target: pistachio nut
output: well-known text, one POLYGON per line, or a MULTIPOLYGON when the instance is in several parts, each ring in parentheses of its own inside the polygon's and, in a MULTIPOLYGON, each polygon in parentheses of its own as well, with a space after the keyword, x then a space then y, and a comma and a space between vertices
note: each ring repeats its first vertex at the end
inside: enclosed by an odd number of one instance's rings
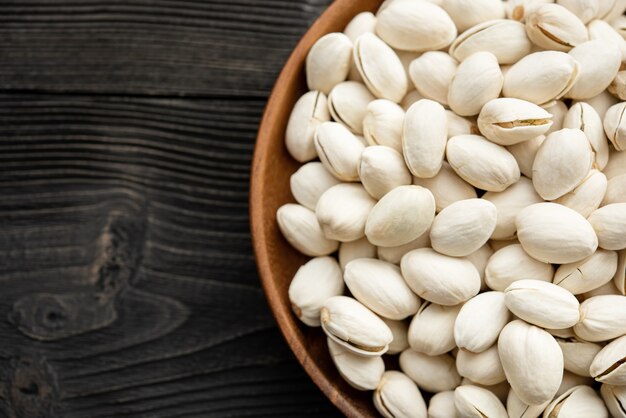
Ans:
POLYGON ((376 18, 373 13, 369 12, 362 12, 354 16, 351 20, 346 26, 343 32, 350 40, 353 44, 359 36, 365 33, 374 33, 375 29, 376 22, 376 18))
POLYGON ((459 32, 463 32, 469 28, 483 22, 497 19, 501 19, 505 17, 504 3, 499 0, 480 0, 469 2, 462 0, 443 0, 441 6, 450 16, 454 22, 459 32))
POLYGON ((288 291, 288 295, 293 310, 296 315, 301 321, 310 326, 320 326, 320 310, 323 304, 329 297, 341 295, 344 290, 344 285, 341 270, 335 259, 331 257, 317 257, 312 259, 298 269, 291 282, 288 291))
POLYGON ((388 45, 375 35, 370 33, 364 33, 356 40, 353 50, 353 58, 356 66, 365 84, 375 97, 382 99, 386 99, 399 103, 406 94, 408 86, 408 80, 403 66, 400 60, 394 51, 388 45))
POLYGON ((361 258, 350 262, 345 266, 344 279, 346 285, 354 297, 366 307, 381 316, 389 319, 400 320, 416 313, 420 306, 421 301, 409 288, 401 275, 400 270, 396 265, 372 258, 361 258))
POLYGON ((412 105, 406 113, 404 120, 402 140, 403 155, 410 172, 417 177, 428 178, 434 177, 439 171, 443 162, 447 139, 447 119, 443 105, 431 100, 423 99, 412 105))
POLYGON ((460 349, 475 353, 479 353, 483 352, 493 345, 497 340, 502 328, 509 322, 511 315, 505 305, 504 294, 500 292, 489 291, 480 294, 472 298, 464 304, 459 313, 455 322, 454 331, 455 342, 460 349))
POLYGON ((600 247, 609 250, 621 250, 626 248, 626 203, 616 203, 607 205, 596 210, 589 216, 588 220, 597 234, 600 247))
POLYGON ((392 1, 386 7, 379 11, 377 16, 376 33, 392 47, 403 50, 418 51, 438 50, 447 46, 456 38, 457 30, 450 16, 441 7, 426 1, 422 2, 404 1, 392 1))
POLYGON ((492 385, 506 381, 506 377, 503 370, 499 356, 497 346, 495 345, 480 353, 474 353, 464 350, 460 350, 456 358, 456 364, 457 370, 461 376, 466 377, 475 382, 485 385, 492 385))
POLYGON ((408 338, 409 344, 412 349, 431 356, 441 355, 455 348, 456 346, 454 338, 454 326, 456 318, 462 305, 448 306, 444 306, 428 302, 424 302, 413 318, 409 327, 408 334, 408 338))
POLYGON ((338 84, 332 89, 328 97, 329 112, 334 121, 341 123, 353 133, 359 135, 363 133, 363 122, 367 112, 368 104, 375 99, 364 84, 354 81, 346 81, 338 84))
POLYGON ((554 273, 554 269, 550 263, 538 261, 527 254, 520 244, 512 244, 496 251, 489 261, 485 270, 485 283, 493 290, 503 291, 509 286, 516 281, 531 277, 537 280, 548 282, 552 281, 554 273))
POLYGON ((595 154, 595 165, 600 171, 607 165, 609 158, 609 148, 607 139, 604 133, 602 120, 595 109, 585 102, 579 102, 572 105, 565 117, 563 123, 563 128, 578 129, 583 131, 588 139, 595 154))
POLYGON ((390 247, 378 247, 377 251, 377 255, 379 259, 398 265, 399 265, 403 256, 410 251, 419 248, 430 247, 430 230, 428 230, 414 240, 406 244, 390 247))
POLYGON ((590 298, 581 303, 580 310, 581 319, 579 323, 574 326, 574 331, 578 337, 584 340, 592 342, 598 342, 605 341, 619 337, 626 334, 626 306, 626 297, 621 295, 599 295, 590 298))
POLYGON ((398 354, 403 351, 409 347, 408 338, 408 325, 406 321, 398 320, 392 320, 382 317, 384 318, 380 318, 385 322, 392 332, 393 336, 393 341, 389 344, 389 348, 387 354, 393 355, 398 354))
POLYGON ((320 198, 316 207, 316 215, 323 232, 327 238, 345 242, 352 241, 362 238, 365 233, 365 223, 370 212, 376 203, 376 202, 359 183, 343 183, 332 187, 325 191, 320 198))
POLYGON ((498 339, 498 349, 503 368, 508 381, 522 402, 532 405, 541 404, 553 398, 557 391, 562 380, 564 363, 561 349, 555 340, 549 333, 542 329, 519 320, 515 320, 504 327, 498 339))
POLYGON ((626 335, 609 343, 596 355, 591 364, 589 370, 592 377, 597 381, 614 385, 626 385, 626 335))
POLYGON ((371 243, 378 246, 397 246, 409 243, 417 238, 430 228, 435 214, 435 202, 432 193, 423 187, 410 185, 397 187, 381 198, 371 211, 366 224, 365 233, 371 243))
POLYGON ((478 126, 482 134, 488 139, 496 144, 508 146, 529 140, 545 133, 552 125, 552 115, 542 108, 530 102, 524 100, 513 98, 497 98, 486 103, 483 107, 478 117, 478 126))
POLYGON ((429 248, 421 248, 405 254, 401 261, 401 269, 403 276, 412 290, 424 299, 441 305, 450 306, 456 305, 469 299, 477 294, 481 285, 479 273, 473 264, 465 258, 450 257, 440 254, 429 248))
POLYGON ((327 255, 337 250, 339 244, 338 241, 326 238, 314 212, 306 207, 296 204, 285 204, 278 209, 276 215, 279 228, 286 240, 297 250, 304 254, 312 257, 327 255))
POLYGON ((594 381, 592 378, 584 376, 577 375, 565 370, 563 373, 563 378, 560 386, 554 398, 556 398, 560 396, 569 390, 576 386, 585 385, 589 386, 593 385, 594 381))
POLYGON ((618 262, 617 271, 613 279, 615 287, 619 294, 626 295, 626 249, 619 252, 618 257, 618 262))
POLYGON ((506 408, 510 418, 536 418, 540 417, 543 412, 551 400, 550 400, 538 405, 529 405, 523 402, 517 395, 514 390, 511 389, 508 394, 506 402, 506 408))
POLYGON ((384 146, 369 146, 362 152, 359 168, 359 175, 363 186, 372 197, 376 199, 380 199, 386 194, 395 188, 404 185, 410 185, 412 182, 412 176, 405 164, 404 159, 400 153, 392 148, 384 146))
POLYGON ((447 106, 448 93, 450 84, 458 66, 458 61, 446 53, 439 51, 430 51, 423 54, 412 62, 409 67, 409 72, 410 78, 419 93, 425 97, 436 101, 447 106))
POLYGON ((557 342, 561 348, 564 358, 564 369, 581 376, 590 376, 589 368, 593 360, 603 347, 599 344, 583 341, 574 337, 564 338, 555 337, 557 342))
POLYGON ((321 325, 327 336, 336 343, 356 354, 367 357, 380 356, 386 352, 393 337, 390 329, 381 319, 363 305, 354 299, 344 296, 334 296, 325 301, 320 311, 321 325))
POLYGON ((328 94, 334 86, 344 81, 347 77, 351 65, 352 43, 350 39, 342 33, 335 32, 324 35, 314 43, 309 52, 306 59, 306 71, 307 83, 309 90, 315 90, 328 94))
POLYGON ((461 135, 450 138, 447 143, 446 152, 447 160, 456 173, 464 180, 477 188, 489 191, 502 191, 519 180, 520 176, 519 168, 513 156, 503 147, 493 143, 478 135, 461 135))
POLYGON ((599 11, 599 4, 597 0, 557 0, 556 3, 564 7, 577 16, 585 25, 595 18, 599 11))
POLYGON ((492 239, 502 240, 505 239, 513 239, 516 235, 515 220, 519 212, 524 208, 532 204, 544 201, 536 192, 531 181, 525 177, 521 177, 519 181, 515 183, 502 192, 487 192, 481 198, 490 202, 497 208, 497 216, 496 227, 491 236, 492 239))
POLYGON ((400 369, 415 382, 421 388, 429 392, 436 392, 452 390, 460 385, 461 379, 456 370, 454 358, 448 354, 436 356, 431 356, 409 349, 401 353, 399 359, 400 369))
POLYGON ((459 418, 454 402, 454 391, 450 390, 451 391, 446 391, 437 393, 431 397, 428 407, 428 418, 459 418))
POLYGON ((587 217, 601 205, 603 198, 606 194, 608 183, 605 175, 597 170, 591 170, 584 181, 570 192, 553 201, 568 207, 580 213, 583 217, 587 217))
POLYGON ((449 87, 447 101, 451 109, 457 114, 463 116, 478 115, 484 104, 493 99, 499 97, 502 87, 504 79, 496 57, 490 52, 483 51, 475 53, 469 56, 460 63, 449 87))
POLYGON ((601 40, 605 42, 614 44, 620 51, 622 57, 622 61, 626 61, 626 40, 606 21, 597 19, 590 22, 587 27, 588 29, 590 40, 601 40))
POLYGON ((339 123, 335 122, 325 122, 318 126, 314 137, 315 147, 322 163, 327 170, 337 178, 344 181, 355 181, 359 179, 358 174, 358 165, 362 151, 365 148, 362 142, 353 135, 346 127, 339 123))
POLYGON ((569 53, 579 64, 579 75, 573 86, 566 95, 570 98, 581 100, 593 97, 599 94, 609 86, 619 71, 622 59, 621 51, 613 43, 609 43, 603 40, 592 40, 581 44, 572 49, 569 53))
POLYGON ((617 270, 618 262, 618 257, 617 252, 599 249, 593 254, 587 258, 578 262, 561 265, 556 271, 553 282, 558 285, 566 289, 575 295, 585 293, 604 285, 612 280, 617 270))
POLYGON ((342 269, 352 260, 363 258, 375 258, 377 253, 377 247, 369 242, 365 236, 357 240, 349 242, 342 242, 339 247, 338 256, 339 263, 342 269))
POLYGON ((572 88, 578 78, 580 69, 578 62, 571 56, 561 51, 543 51, 530 54, 520 60, 511 67, 504 78, 503 93, 504 97, 512 97, 528 101, 537 104, 543 104, 562 97, 572 88))
POLYGON ((626 151, 626 117, 624 117, 624 113, 626 110, 626 102, 621 102, 610 107, 606 112, 603 122, 604 129, 607 136, 617 151, 626 151))
POLYGON ((381 380, 373 395, 373 402, 378 412, 385 418, 426 418, 427 414, 426 404, 418 388, 412 380, 403 373, 396 371, 387 371, 383 375, 381 380))
POLYGON ((431 178, 423 178, 413 177, 413 184, 421 186, 430 190, 434 197, 436 205, 436 211, 440 212, 445 208, 457 201, 468 199, 472 199, 477 197, 476 190, 469 184, 464 181, 457 175, 449 164, 444 161, 442 166, 437 175, 431 178))
POLYGON ((592 226, 584 217, 574 210, 558 204, 546 202, 534 204, 521 210, 516 219, 517 235, 524 250, 533 258, 548 263, 564 264, 579 261, 594 253, 598 245, 598 239, 592 226))
POLYGON ((353 387, 359 390, 373 390, 377 388, 385 371, 385 367, 383 359, 379 356, 373 357, 365 357, 357 355, 343 346, 336 343, 327 337, 327 343, 331 357, 341 376, 353 387))
POLYGON ((399 152, 402 152, 402 128, 405 112, 399 105, 391 101, 383 99, 379 99, 371 102, 367 105, 366 112, 363 122, 363 133, 365 137, 370 145, 382 145, 390 147, 399 152))
POLYGON ((545 135, 564 128, 563 123, 566 115, 569 109, 562 100, 557 100, 547 104, 542 107, 552 115, 552 125, 545 135))
POLYGON ((285 136, 285 143, 288 151, 293 158, 301 163, 312 160, 317 157, 317 154, 314 142, 314 134, 318 125, 331 119, 328 109, 326 96, 322 93, 318 91, 310 91, 298 99, 291 112, 287 125, 285 136))
POLYGON ((482 199, 468 199, 455 202, 444 209, 435 217, 430 231, 431 247, 440 253, 451 256, 464 257, 476 251, 486 243, 495 229, 498 212, 496 206, 488 200, 482 199))
POLYGON ((580 320, 579 308, 580 304, 574 295, 567 290, 552 283, 533 279, 523 279, 513 283, 505 289, 505 303, 507 307, 513 314, 531 324, 545 328, 562 329, 574 326, 580 320))
POLYGON ((480 23, 466 30, 456 38, 450 47, 449 52, 455 59, 461 61, 476 52, 485 51, 493 53, 497 57, 499 64, 511 64, 516 62, 530 52, 531 48, 531 44, 528 38, 523 24, 517 21, 502 19, 496 19, 480 23))
POLYGON ((608 412, 602 400, 591 387, 585 385, 581 385, 570 389, 566 392, 552 401, 547 407, 543 415, 544 418, 557 418, 561 417, 584 418, 590 417, 599 418, 609 418, 608 412))
POLYGON ((525 24, 528 37, 532 42, 542 48, 547 49, 566 52, 574 47, 588 41, 588 35, 587 30, 583 22, 574 14, 567 9, 557 4, 541 4, 529 10, 525 17, 525 24))
POLYGON ((458 115, 450 110, 446 110, 447 121, 448 129, 448 138, 459 135, 474 134, 479 134, 479 131, 476 122, 475 118, 466 118, 458 115))
POLYGON ((584 101, 594 108, 601 118, 605 118, 604 117, 607 111, 610 107, 618 103, 618 99, 607 91, 604 91, 598 95, 591 98, 585 99, 584 101))
POLYGON ((297 202, 309 209, 314 210, 321 195, 331 187, 342 182, 337 179, 329 172, 324 167, 322 163, 318 162, 310 162, 301 166, 290 178, 290 186, 291 192, 297 202))
POLYGON ((512 145, 507 147, 507 150, 513 155, 517 162, 521 172, 525 176, 532 179, 532 166, 537 153, 545 138, 544 134, 523 142, 512 145))
POLYGON ((600 391, 603 399, 612 416, 615 418, 626 418, 626 386, 617 386, 606 384, 602 384, 600 391))
POLYGON ((424 98, 421 93, 415 89, 413 89, 408 92, 402 100, 400 104, 404 111, 408 110, 412 104, 424 98))

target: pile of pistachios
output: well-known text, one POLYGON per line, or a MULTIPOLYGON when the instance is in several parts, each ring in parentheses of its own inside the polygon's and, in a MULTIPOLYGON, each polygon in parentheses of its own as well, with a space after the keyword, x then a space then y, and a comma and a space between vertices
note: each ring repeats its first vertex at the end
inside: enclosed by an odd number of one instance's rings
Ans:
POLYGON ((287 151, 302 165, 290 178, 294 202, 277 209, 278 226, 289 244, 312 258, 295 273, 288 292, 293 311, 304 324, 321 327, 327 337, 329 352, 341 376, 354 388, 373 391, 373 404, 384 418, 478 418, 626 418, 626 70, 626 0, 432 0, 386 0, 376 13, 358 13, 341 33, 326 34, 311 47, 306 60, 307 93, 298 100, 291 113, 285 135, 287 151), (399 355, 399 370, 387 370, 385 355, 399 355))

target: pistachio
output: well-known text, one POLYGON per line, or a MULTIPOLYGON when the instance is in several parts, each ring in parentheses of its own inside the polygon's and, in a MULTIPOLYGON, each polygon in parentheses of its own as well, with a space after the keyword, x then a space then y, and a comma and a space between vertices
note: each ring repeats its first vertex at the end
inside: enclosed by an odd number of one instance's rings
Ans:
POLYGON ((424 99, 415 103, 409 108, 404 119, 402 142, 403 152, 406 163, 411 173, 417 177, 430 178, 435 176, 439 171, 443 162, 447 139, 447 120, 444 107, 432 100, 424 99))
POLYGON ((599 295, 590 298, 581 303, 580 311, 581 319, 579 323, 574 326, 574 331, 578 337, 584 340, 592 342, 597 342, 604 341, 619 337, 626 334, 626 301, 626 297, 621 295, 599 295))
POLYGON ((441 7, 450 15, 460 33, 471 27, 483 22, 497 19, 501 19, 505 17, 504 3, 499 0, 481 0, 469 2, 461 0, 443 0, 441 7))
POLYGON ((588 29, 590 40, 601 40, 605 42, 614 44, 620 51, 622 57, 622 61, 626 61, 626 41, 610 24, 603 20, 594 20, 587 25, 588 29))
POLYGON ((466 116, 478 115, 484 104, 493 99, 499 97, 502 87, 504 79, 496 57, 491 52, 477 52, 468 57, 460 63, 449 87, 447 101, 451 109, 459 115, 466 116))
POLYGON ((398 265, 405 254, 412 250, 426 247, 430 247, 430 230, 428 230, 411 242, 399 246, 385 247, 378 247, 377 254, 379 259, 398 265))
POLYGON ((595 296, 608 295, 619 295, 621 294, 618 290, 614 282, 609 282, 604 285, 583 294, 579 297, 582 301, 586 300, 595 296))
POLYGON ((564 7, 577 16, 585 25, 595 18, 599 11, 599 4, 597 0, 557 0, 556 3, 564 7))
POLYGON ((508 0, 506 6, 506 10, 507 18, 523 22, 525 21, 526 15, 532 8, 540 4, 550 3, 554 3, 554 0, 508 0))
POLYGON ((504 291, 508 286, 517 281, 530 277, 547 282, 551 282, 554 274, 553 268, 551 264, 539 261, 533 258, 526 253, 520 244, 514 244, 497 250, 488 262, 485 272, 485 280, 490 289, 504 291))
POLYGON ((428 410, 428 418, 459 418, 454 402, 454 391, 451 390, 449 391, 440 392, 432 396, 429 403, 428 410))
POLYGON ((317 40, 308 53, 306 60, 306 69, 307 83, 309 90, 318 90, 325 94, 329 93, 333 87, 346 79, 350 68, 352 51, 352 43, 348 37, 342 33, 329 33, 317 40))
POLYGON ((358 180, 358 164, 362 152, 365 147, 349 130, 339 123, 333 122, 325 122, 318 126, 314 137, 315 147, 322 163, 327 170, 337 178, 344 181, 354 181, 358 180))
POLYGON ((316 158, 317 154, 314 142, 314 134, 318 125, 331 119, 328 109, 326 96, 322 93, 318 91, 310 91, 298 99, 289 117, 285 134, 285 143, 288 151, 293 158, 300 162, 305 162, 316 158))
POLYGON ((610 158, 608 163, 603 172, 609 180, 616 177, 626 174, 626 152, 622 152, 611 149, 609 153, 610 158))
POLYGON ((355 134, 363 134, 363 121, 366 115, 368 104, 374 100, 374 98, 366 87, 362 83, 354 81, 346 81, 338 84, 332 89, 328 97, 328 101, 329 111, 334 121, 339 122, 355 134))
POLYGON ((456 358, 456 366, 460 375, 468 378, 475 382, 485 385, 492 385, 506 381, 506 377, 503 370, 499 356, 497 346, 495 345, 480 353, 474 353, 464 350, 460 350, 456 358))
POLYGON ((285 204, 278 209, 276 214, 278 226, 286 240, 296 249, 302 253, 309 256, 322 256, 327 255, 337 250, 339 244, 338 241, 326 238, 314 212, 306 207, 296 204, 285 204))
POLYGON ((529 140, 545 133, 551 127, 552 121, 551 122, 552 115, 542 108, 530 102, 514 98, 498 98, 487 102, 481 111, 478 117, 478 126, 482 134, 488 139, 496 144, 508 146, 529 140))
POLYGON ((365 357, 354 354, 353 352, 338 344, 329 338, 327 338, 327 343, 331 357, 341 376, 353 387, 359 390, 373 390, 377 388, 385 370, 384 362, 381 357, 365 357))
POLYGON ((563 373, 563 378, 560 386, 555 396, 555 398, 559 397, 571 389, 577 386, 584 385, 591 386, 594 382, 592 378, 577 375, 565 370, 563 373))
MULTIPOLYGON (((525 176, 532 179, 532 166, 537 152, 545 139, 545 135, 540 135, 535 138, 506 147, 509 152, 513 155, 517 162, 521 172, 525 176)), ((552 130, 551 128, 548 132, 552 130)))
POLYGON ((603 122, 605 133, 614 146, 617 151, 622 151, 626 150, 626 117, 624 117, 624 113, 626 110, 626 102, 621 102, 610 107, 606 112, 603 122))
POLYGON ((448 306, 443 306, 429 302, 424 302, 413 318, 408 331, 408 338, 409 344, 412 349, 431 356, 441 355, 455 348, 456 346, 454 338, 454 324, 462 305, 448 306))
POLYGON ((596 16, 599 19, 603 19, 610 22, 623 15, 626 7, 623 0, 599 0, 599 10, 596 16))
POLYGON ((534 7, 526 14, 526 31, 529 38, 533 43, 545 49, 550 49, 558 51, 568 51, 574 47, 583 43, 588 40, 587 30, 583 22, 574 14, 565 8, 557 4, 542 4, 534 7))
POLYGON ((603 384, 600 389, 602 397, 611 414, 615 418, 626 418, 626 386, 616 386, 607 384, 603 384))
POLYGON ((450 110, 446 110, 447 121, 448 129, 448 138, 455 136, 461 135, 472 134, 478 134, 479 132, 476 122, 475 118, 466 118, 458 115, 450 110))
POLYGON ((409 347, 408 336, 408 325, 406 321, 398 320, 391 320, 383 317, 382 319, 392 332, 393 336, 393 341, 389 344, 389 348, 387 354, 391 355, 400 353, 409 347))
POLYGON ((538 405, 529 405, 525 403, 516 395, 515 391, 511 389, 508 394, 506 402, 506 407, 510 418, 538 418, 542 413, 550 402, 550 400, 538 405))
POLYGON ((581 376, 590 376, 589 370, 593 360, 603 347, 601 345, 580 340, 576 338, 558 338, 557 336, 556 340, 562 350, 564 358, 564 366, 566 370, 581 376))
POLYGON ((606 176, 602 173, 596 170, 591 170, 584 181, 570 192, 555 200, 555 202, 571 208, 581 214, 582 216, 587 217, 600 206, 607 191, 607 183, 606 176))
POLYGON ((626 248, 626 203, 615 203, 603 207, 595 211, 589 216, 588 220, 597 234, 600 247, 609 250, 621 250, 626 248))
POLYGON ((397 246, 409 243, 420 236, 431 226, 435 212, 435 204, 433 195, 424 187, 412 186, 399 186, 388 193, 379 200, 371 211, 366 223, 365 234, 374 245, 383 246, 397 246))
POLYGON ((424 98, 420 92, 414 89, 409 91, 402 100, 400 104, 404 111, 408 110, 412 104, 424 98))
POLYGON ((349 242, 342 242, 339 247, 338 256, 339 263, 342 269, 352 260, 363 258, 375 258, 377 253, 377 247, 373 245, 364 237, 357 240, 349 242))
POLYGON ((437 175, 431 178, 423 178, 413 177, 413 184, 421 186, 430 190, 434 197, 436 205, 436 211, 440 212, 445 208, 457 201, 475 198, 477 197, 476 190, 470 185, 461 179, 454 171, 448 163, 444 161, 440 170, 437 175))
POLYGON ((500 400, 493 393, 486 389, 472 385, 464 385, 456 388, 454 393, 455 399, 455 406, 460 416, 470 418, 509 418, 504 406, 500 400))
POLYGON ((460 349, 475 353, 480 353, 485 351, 496 342, 503 327, 509 322, 511 315, 505 305, 504 297, 504 293, 490 291, 478 295, 472 298, 464 304, 459 313, 455 322, 454 333, 455 342, 460 349))
POLYGON ((362 238, 365 233, 365 226, 368 215, 376 203, 376 201, 370 197, 364 188, 360 184, 352 183, 343 183, 332 187, 325 191, 320 198, 316 207, 316 215, 323 232, 327 238, 345 242, 352 241, 362 238))
POLYGON ((613 43, 609 43, 603 40, 592 40, 581 44, 572 49, 569 53, 580 65, 578 78, 567 94, 567 97, 580 100, 590 98, 599 94, 607 88, 618 73, 622 59, 621 51, 613 43))
POLYGON ((373 13, 369 12, 362 12, 355 15, 349 23, 348 23, 343 32, 350 40, 353 44, 359 36, 367 32, 374 33, 376 22, 376 18, 373 13))
POLYGON ((471 379, 463 378, 461 384, 462 386, 471 385, 480 387, 485 389, 489 391, 495 395, 501 402, 505 403, 508 393, 511 388, 508 382, 505 381, 495 385, 490 385, 488 386, 479 384, 470 380, 471 379))
POLYGON ((551 114, 553 123, 549 130, 544 134, 547 135, 563 128, 563 123, 566 115, 568 111, 568 108, 562 100, 556 100, 545 105, 544 103, 543 108, 551 114))
POLYGON ((585 99, 586 104, 587 103, 595 109, 599 116, 603 119, 606 114, 607 110, 612 106, 618 103, 618 99, 607 91, 604 91, 598 95, 591 98, 585 99))
POLYGON ((552 401, 548 406, 544 412, 544 418, 551 418, 568 417, 577 418, 589 417, 600 418, 609 418, 608 412, 602 400, 591 387, 582 385, 572 388, 552 401))
POLYGON ((554 283, 566 289, 575 295, 588 292, 610 282, 613 278, 617 270, 618 260, 617 252, 600 249, 598 249, 594 254, 587 258, 578 262, 561 265, 557 270, 554 277, 554 283))
POLYGON ((449 88, 451 82, 457 69, 458 63, 453 57, 444 52, 438 51, 430 51, 423 54, 412 62, 409 67, 410 78, 419 93, 425 97, 430 99, 435 100, 444 105, 448 104, 447 100, 449 88))
POLYGON ((331 187, 342 182, 337 179, 325 169, 322 163, 318 162, 310 162, 301 166, 290 178, 290 186, 291 192, 297 202, 309 209, 314 210, 321 195, 331 187))
POLYGON ((365 357, 380 356, 386 352, 393 337, 389 327, 375 314, 354 299, 344 296, 334 296, 325 301, 320 311, 321 323, 322 328, 328 337, 336 343, 354 353, 365 357))
POLYGON ((447 354, 436 356, 429 356, 410 349, 407 349, 400 354, 399 361, 401 370, 409 376, 421 388, 430 392, 436 392, 452 390, 460 385, 461 379, 455 368, 455 361, 453 357, 447 354))
POLYGON ((603 129, 602 120, 596 110, 588 104, 584 102, 579 102, 571 106, 564 119, 563 124, 563 128, 578 129, 583 131, 588 139, 595 154, 595 164, 601 171, 607 165, 609 158, 609 149, 608 142, 603 129))
POLYGON ((404 110, 398 105, 391 101, 383 99, 379 99, 371 102, 367 105, 366 112, 363 122, 363 133, 365 137, 370 145, 382 145, 390 147, 399 152, 402 152, 402 126, 405 114, 404 110))
POLYGON ((451 257, 440 254, 429 248, 424 248, 411 251, 402 258, 401 265, 402 273, 410 288, 422 298, 435 303, 447 306, 456 305, 469 299, 477 294, 481 286, 479 273, 471 262, 464 258, 451 257))
POLYGON ((427 414, 426 404, 418 388, 412 380, 403 373, 396 371, 387 371, 383 375, 381 380, 373 395, 373 403, 380 414, 385 418, 426 418, 427 414))
POLYGON ((372 197, 376 199, 380 199, 386 194, 397 187, 404 185, 410 185, 412 181, 412 176, 406 166, 402 155, 392 148, 384 146, 369 146, 362 152, 359 168, 359 175, 363 186, 372 197))

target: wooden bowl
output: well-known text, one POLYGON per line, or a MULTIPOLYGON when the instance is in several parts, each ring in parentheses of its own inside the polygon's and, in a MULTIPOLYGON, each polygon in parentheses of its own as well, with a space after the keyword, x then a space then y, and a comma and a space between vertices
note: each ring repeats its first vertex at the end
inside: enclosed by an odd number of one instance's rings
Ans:
POLYGON ((287 293, 289 284, 298 267, 308 259, 291 247, 282 236, 278 228, 275 215, 278 208, 285 203, 294 202, 289 186, 290 175, 301 165, 290 157, 284 145, 284 135, 289 115, 297 99, 307 91, 304 72, 304 65, 306 54, 315 41, 326 33, 342 31, 351 18, 361 11, 375 11, 383 0, 336 0, 313 25, 299 42, 280 74, 269 100, 259 129, 252 167, 251 180, 250 212, 253 243, 262 283, 270 306, 282 332, 298 360, 313 380, 333 403, 348 417, 378 417, 372 403, 372 393, 358 391, 349 386, 339 375, 328 353, 325 336, 320 328, 310 328, 303 325, 292 313, 287 293))

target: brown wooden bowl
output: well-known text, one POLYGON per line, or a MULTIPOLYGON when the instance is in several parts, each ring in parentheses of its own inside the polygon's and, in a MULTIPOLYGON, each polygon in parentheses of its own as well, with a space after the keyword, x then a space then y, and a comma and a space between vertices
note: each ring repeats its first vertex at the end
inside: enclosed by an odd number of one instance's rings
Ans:
POLYGON ((258 134, 252 167, 251 180, 250 212, 253 243, 262 283, 270 306, 284 336, 299 361, 313 380, 333 403, 348 417, 373 417, 378 416, 373 406, 370 392, 360 392, 349 386, 337 372, 328 353, 325 336, 320 328, 309 328, 300 323, 292 313, 287 293, 289 284, 298 267, 308 259, 292 248, 282 236, 276 223, 276 211, 283 204, 294 201, 289 189, 289 176, 301 165, 291 158, 284 145, 284 135, 289 115, 297 99, 307 91, 304 72, 304 65, 306 54, 315 41, 325 34, 342 30, 352 17, 362 11, 375 11, 383 0, 336 0, 311 27, 297 45, 279 76, 266 107, 258 134))

